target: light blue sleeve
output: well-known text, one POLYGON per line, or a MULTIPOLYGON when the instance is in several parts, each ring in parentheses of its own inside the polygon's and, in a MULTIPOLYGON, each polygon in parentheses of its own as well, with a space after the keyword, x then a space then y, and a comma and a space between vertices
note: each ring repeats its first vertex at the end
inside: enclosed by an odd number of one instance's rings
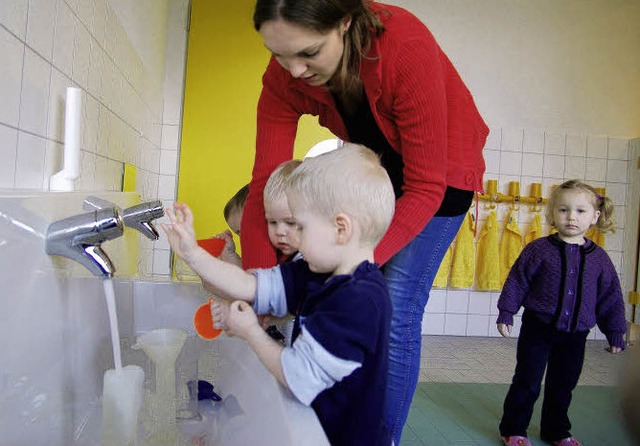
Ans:
POLYGON ((283 316, 287 314, 287 304, 284 285, 284 282, 280 268, 277 266, 269 269, 258 269, 251 271, 257 280, 257 287, 255 299, 253 304, 253 308, 256 313, 260 315, 267 314, 271 314, 275 316, 283 316))
POLYGON ((360 362, 342 359, 331 354, 303 327, 301 332, 291 347, 286 347, 283 351, 281 357, 281 363, 286 382, 290 390, 302 404, 309 406, 318 394, 324 390, 331 387, 337 382, 350 375, 353 371, 362 366, 360 362))

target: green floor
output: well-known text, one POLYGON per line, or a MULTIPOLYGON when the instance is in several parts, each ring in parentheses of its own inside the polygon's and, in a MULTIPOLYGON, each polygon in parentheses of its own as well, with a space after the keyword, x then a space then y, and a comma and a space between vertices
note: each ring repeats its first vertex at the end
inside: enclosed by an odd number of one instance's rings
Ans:
MULTIPOLYGON (((502 404, 509 385, 503 384, 423 383, 419 383, 403 435, 401 446, 413 446, 424 445, 433 446, 456 445, 501 445, 497 426, 502 413, 502 404)), ((625 431, 615 404, 615 388, 604 386, 579 386, 574 393, 570 414, 573 426, 572 434, 582 441, 585 446, 633 446, 625 431)), ((536 406, 528 434, 530 439, 534 445, 546 445, 539 439, 540 399, 536 406)))

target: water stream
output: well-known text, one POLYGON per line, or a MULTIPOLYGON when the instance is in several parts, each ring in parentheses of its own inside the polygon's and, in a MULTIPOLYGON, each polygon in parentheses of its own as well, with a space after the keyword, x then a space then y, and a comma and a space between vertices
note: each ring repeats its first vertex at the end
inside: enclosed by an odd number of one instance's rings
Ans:
POLYGON ((120 370, 122 367, 122 363, 119 332, 116 308, 114 287, 112 279, 103 279, 103 285, 110 324, 113 353, 115 366, 115 370, 120 370))

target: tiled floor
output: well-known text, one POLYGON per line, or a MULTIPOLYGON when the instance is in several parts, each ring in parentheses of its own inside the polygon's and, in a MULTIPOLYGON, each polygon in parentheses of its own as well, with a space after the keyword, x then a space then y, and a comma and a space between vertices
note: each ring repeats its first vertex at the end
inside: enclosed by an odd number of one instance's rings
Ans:
MULTIPOLYGON (((425 336, 423 340, 422 365, 420 379, 400 446, 493 445, 501 445, 497 428, 502 412, 502 403, 514 371, 517 339, 469 337, 425 336)), ((627 354, 613 355, 605 351, 606 341, 588 341, 585 363, 579 386, 574 393, 570 414, 573 424, 572 432, 581 438, 586 446, 632 446, 622 423, 616 400, 615 387, 619 369, 625 362, 627 354)), ((539 439, 540 399, 535 408, 528 433, 533 445, 545 444, 539 439)))
MULTIPOLYGON (((419 382, 493 383, 510 383, 515 368, 516 346, 517 342, 515 338, 431 336, 423 336, 422 361, 419 382)), ((588 341, 585 362, 579 385, 615 385, 618 369, 624 360, 624 355, 613 355, 605 351, 607 341, 588 341)))

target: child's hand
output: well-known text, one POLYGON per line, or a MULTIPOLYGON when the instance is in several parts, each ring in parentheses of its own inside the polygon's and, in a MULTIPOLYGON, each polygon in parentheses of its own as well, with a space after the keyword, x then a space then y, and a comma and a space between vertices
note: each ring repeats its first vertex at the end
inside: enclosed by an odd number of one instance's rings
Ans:
POLYGON ((227 322, 231 301, 225 299, 219 298, 215 298, 211 304, 211 310, 214 328, 226 330, 227 328, 227 322))
POLYGON ((165 212, 171 224, 162 223, 161 226, 168 238, 169 243, 174 252, 180 257, 186 261, 190 255, 198 249, 197 242, 193 225, 193 215, 190 209, 186 204, 174 203, 173 210, 167 208, 165 212))
POLYGON ((247 340, 251 334, 253 330, 263 331, 258 322, 257 317, 251 305, 244 301, 235 301, 230 304, 228 317, 227 318, 227 333, 231 335, 235 335, 247 340))
POLYGON ((224 261, 228 263, 239 264, 241 267, 241 258, 238 263, 239 257, 236 251, 236 246, 231 233, 229 230, 227 230, 215 236, 215 238, 223 239, 225 242, 224 248, 219 256, 220 260, 224 261))
POLYGON ((497 328, 499 332, 502 336, 506 338, 510 337, 512 329, 512 325, 501 324, 497 324, 497 328))
POLYGON ((623 348, 611 346, 607 348, 606 349, 606 350, 613 354, 616 354, 621 352, 623 348))

